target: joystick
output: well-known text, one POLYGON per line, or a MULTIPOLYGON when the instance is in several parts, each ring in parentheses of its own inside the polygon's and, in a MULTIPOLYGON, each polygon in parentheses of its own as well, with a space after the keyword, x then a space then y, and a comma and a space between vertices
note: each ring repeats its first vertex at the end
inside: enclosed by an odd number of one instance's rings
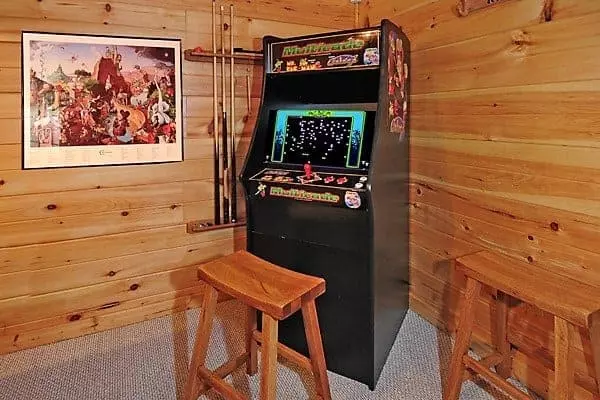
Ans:
POLYGON ((309 179, 312 175, 312 167, 310 163, 305 163, 304 165, 304 169, 305 177, 309 179))

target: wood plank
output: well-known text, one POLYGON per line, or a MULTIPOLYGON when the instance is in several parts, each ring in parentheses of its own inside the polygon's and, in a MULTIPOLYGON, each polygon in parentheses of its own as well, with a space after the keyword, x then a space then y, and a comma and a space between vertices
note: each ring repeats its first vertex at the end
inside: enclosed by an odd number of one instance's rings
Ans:
POLYGON ((474 190, 428 181, 416 181, 411 184, 410 191, 411 201, 430 205, 439 208, 446 208, 457 211, 469 217, 520 232, 531 242, 536 242, 541 238, 551 242, 555 241, 576 248, 593 252, 597 251, 599 219, 595 217, 585 216, 552 208, 528 204, 518 201, 497 197, 485 192, 474 190))
POLYGON ((182 268, 110 282, 40 295, 19 297, 0 301, 0 326, 11 326, 67 314, 80 316, 85 313, 96 309, 109 308, 114 304, 119 304, 130 300, 200 285, 197 282, 195 265, 182 268))
POLYGON ((566 81, 566 75, 569 80, 599 80, 598 67, 599 61, 589 57, 590 52, 594 52, 593 48, 580 48, 553 53, 547 53, 532 55, 508 55, 501 49, 496 50, 498 54, 503 54, 503 58, 498 56, 493 60, 494 54, 472 62, 468 65, 457 65, 446 63, 439 59, 437 55, 417 58, 412 67, 416 71, 421 71, 413 74, 413 93, 417 94, 444 91, 511 86, 517 86, 525 84, 539 84, 566 81), (570 60, 580 60, 575 68, 570 64, 570 60), (437 60, 437 67, 428 64, 437 60), (443 68, 438 67, 443 64, 443 68))
POLYGON ((517 260, 533 262, 538 266, 581 282, 600 286, 600 271, 591 267, 600 261, 600 255, 598 254, 567 246, 559 242, 539 238, 535 241, 529 240, 526 234, 520 231, 513 230, 465 216, 461 213, 418 203, 411 208, 411 218, 436 230, 476 244, 484 248, 517 260))
POLYGON ((120 256, 140 253, 153 250, 183 246, 189 243, 198 243, 226 238, 231 236, 231 229, 216 230, 192 235, 186 233, 186 225, 179 225, 131 232, 42 244, 6 248, 0 248, 0 273, 7 273, 56 267, 120 256), (102 253, 96 250, 102 248, 102 253))
MULTIPOLYGON (((189 75, 186 73, 183 77, 183 95, 188 96, 212 96, 213 90, 212 75, 203 76, 205 75, 189 75)), ((246 76, 249 75, 246 68, 238 68, 239 72, 235 73, 235 91, 236 97, 247 97, 247 85, 246 76)), ((262 93, 262 87, 250 83, 251 97, 256 98, 260 98, 262 93)), ((227 103, 229 103, 230 90, 230 86, 229 62, 226 65, 227 71, 226 76, 226 82, 228 86, 226 90, 228 98, 227 103)), ((1 74, 0 76, 0 92, 2 89, 1 74)), ((220 83, 220 74, 219 72, 218 77, 220 83)), ((6 84, 7 89, 10 84, 6 84)), ((220 70, 220 63, 218 68, 220 70)))
POLYGON ((500 7, 496 7, 476 12, 465 18, 458 17, 456 10, 456 2, 452 0, 441 0, 437 1, 422 1, 418 4, 413 5, 403 4, 394 5, 393 10, 385 9, 378 11, 380 16, 389 18, 404 29, 413 40, 410 46, 417 50, 440 46, 502 31, 519 28, 538 23, 542 7, 540 3, 535 1, 518 1, 505 4, 500 7), (387 14, 381 15, 381 11, 387 14))
MULTIPOLYGON (((308 3, 291 0, 281 0, 274 4, 271 0, 234 0, 230 3, 234 4, 235 10, 235 15, 266 20, 281 21, 288 22, 292 21, 297 24, 319 26, 338 29, 350 29, 353 25, 353 8, 348 4, 334 0, 318 0, 308 3)), ((210 4, 195 2, 194 10, 202 10, 210 12, 211 8, 210 4)))
POLYGON ((20 93, 21 89, 21 70, 16 68, 4 67, 0 67, 0 93, 20 93))
POLYGON ((0 197, 28 194, 75 190, 97 189, 101 188, 130 186, 171 182, 190 180, 190 178, 201 180, 212 177, 212 161, 207 159, 189 160, 181 162, 162 164, 138 165, 87 168, 83 167, 60 169, 32 170, 18 170, 0 171, 0 179, 3 183, 0 187, 0 197))
POLYGON ((597 162, 600 152, 599 148, 546 145, 521 143, 452 139, 454 140, 415 137, 411 139, 411 156, 421 160, 438 161, 442 160, 449 163, 507 171, 541 175, 575 181, 581 181, 599 183, 597 162))
POLYGON ((21 119, 4 119, 0 118, 0 131, 4 133, 0 137, 0 144, 17 144, 22 142, 21 138, 22 132, 22 123, 21 119))
POLYGON ((77 337, 110 329, 178 312, 197 305, 198 299, 202 295, 202 290, 194 287, 139 299, 123 308, 124 304, 114 308, 103 309, 96 312, 91 312, 88 318, 86 314, 80 318, 65 318, 37 321, 35 329, 28 330, 22 325, 0 329, 0 354, 21 350, 55 342, 61 340, 77 337))
POLYGON ((15 272, 17 273, 2 274, 0 280, 0 300, 27 295, 29 292, 29 286, 30 272, 15 272))
POLYGON ((570 349, 573 338, 573 328, 570 323, 555 316, 555 341, 556 345, 555 360, 555 378, 553 396, 556 400, 569 400, 573 399, 574 381, 574 362, 573 355, 570 349))
MULTIPOLYGON (((196 138, 212 138, 213 124, 213 120, 212 116, 205 116, 201 117, 185 118, 184 127, 186 137, 191 139, 196 138)), ((256 122, 257 116, 254 112, 256 110, 252 110, 252 114, 247 121, 241 120, 242 124, 241 125, 239 120, 236 129, 236 135, 250 139, 253 133, 256 122)), ((218 125, 222 127, 222 124, 218 125)))
POLYGON ((503 115, 509 118, 516 114, 536 115, 567 114, 592 114, 596 112, 600 97, 598 93, 600 86, 600 80, 590 80, 586 81, 575 81, 507 87, 465 90, 461 91, 411 95, 411 112, 416 115, 431 115, 438 114, 459 116, 468 115, 503 115))
POLYGON ((21 95, 14 93, 12 94, 4 94, 0 95, 0 119, 21 119, 21 95))
POLYGON ((31 31, 65 33, 74 33, 85 32, 86 34, 107 35, 120 35, 145 38, 151 37, 170 38, 183 38, 185 43, 185 32, 183 27, 175 27, 175 29, 162 29, 162 26, 155 24, 150 24, 146 26, 132 26, 129 24, 123 25, 111 23, 105 24, 99 21, 95 23, 78 21, 77 19, 73 20, 58 20, 38 18, 29 18, 25 15, 18 17, 8 17, 3 14, 0 17, 0 38, 3 48, 8 45, 13 45, 18 46, 17 50, 10 53, 17 58, 10 60, 8 54, 0 56, 0 66, 11 66, 20 68, 21 64, 21 53, 20 49, 21 35, 21 31, 31 31))
MULTIPOLYGON (((212 96, 187 96, 184 100, 185 105, 184 109, 186 110, 185 115, 188 117, 208 117, 212 113, 213 101, 212 96)), ((240 116, 240 111, 236 110, 247 110, 248 106, 247 101, 247 96, 236 97, 235 101, 236 115, 236 128, 244 116, 243 112, 240 116)), ((258 110, 260 105, 260 98, 251 98, 251 110, 258 110)))
MULTIPOLYGON (((21 33, 22 27, 17 28, 15 23, 15 34, 18 33, 18 37, 15 37, 14 40, 6 40, 4 37, 4 32, 9 24, 10 19, 0 16, 0 68, 10 68, 21 69, 21 33)), ((22 23, 28 20, 17 19, 19 20, 12 19, 16 23, 22 23)))
POLYGON ((16 170, 21 168, 22 161, 21 154, 21 144, 0 144, 0 171, 5 170, 16 170))
MULTIPOLYGON (((538 25, 541 21, 542 3, 535 1, 516 1, 476 12, 465 18, 459 18, 456 12, 456 2, 452 0, 423 0, 409 4, 384 1, 376 2, 370 13, 370 17, 377 21, 382 18, 389 18, 404 29, 412 39, 412 46, 416 51, 463 41, 500 32, 538 25)), ((600 7, 595 2, 583 2, 575 0, 561 0, 554 3, 552 23, 593 13, 600 11, 600 7)))
MULTIPOLYGON (((13 277, 12 291, 20 294, 3 297, 5 298, 26 295, 38 295, 61 291, 151 274, 198 264, 229 254, 233 252, 233 237, 219 240, 192 244, 175 248, 159 249, 147 252, 81 263, 54 268, 31 271, 26 279, 13 277)), ((0 275, 2 281, 7 277, 18 274, 0 275)))
POLYGON ((53 217, 61 217, 85 214, 100 213, 112 211, 180 204, 186 202, 209 200, 213 198, 213 187, 209 181, 189 181, 150 185, 142 185, 127 187, 107 188, 27 195, 9 196, 4 197, 0 203, 0 223, 14 222, 53 217))
POLYGON ((65 2, 58 0, 45 0, 41 2, 13 2, 6 5, 3 10, 3 16, 8 17, 21 18, 25 17, 39 19, 65 21, 76 21, 96 24, 113 25, 123 25, 141 28, 158 25, 165 30, 181 30, 185 25, 185 11, 171 8, 150 7, 134 4, 127 2, 111 1, 109 5, 105 2, 96 1, 91 3, 84 0, 72 0, 65 2))
POLYGON ((595 69, 598 63, 586 55, 599 45, 597 17, 593 15, 529 27, 526 31, 508 32, 501 32, 446 46, 422 51, 413 57, 413 86, 412 92, 416 94, 443 91, 535 84, 573 80, 599 79, 595 69), (575 66, 570 60, 578 60, 575 66), (570 34, 560 35, 568 30, 570 34))
POLYGON ((451 115, 436 114, 432 115, 415 115, 411 117, 412 129, 412 135, 418 137, 464 139, 492 141, 508 141, 545 144, 598 147, 598 135, 597 130, 598 120, 596 116, 591 114, 573 114, 567 119, 564 115, 532 114, 498 115, 451 115))
POLYGON ((580 182, 544 176, 460 165, 411 159, 411 167, 414 172, 414 179, 426 179, 431 176, 434 181, 490 192, 497 196, 514 199, 533 204, 543 205, 563 210, 576 212, 587 215, 599 216, 598 201, 600 185, 590 182, 580 182))
MULTIPOLYGON (((174 204, 169 206, 161 206, 150 208, 130 209, 119 211, 59 217, 53 217, 37 220, 4 223, 0 224, 0 234, 3 238, 3 247, 12 247, 42 243, 46 243, 134 231, 157 227, 182 224, 184 220, 184 204, 174 204)), ((202 202, 203 206, 208 207, 208 202, 202 202)), ((197 206, 193 203, 188 203, 192 208, 197 206)))
MULTIPOLYGON (((284 21, 296 21, 295 19, 276 21, 265 20, 262 14, 258 19, 256 13, 250 18, 243 16, 237 8, 234 12, 234 40, 237 47, 243 47, 247 49, 251 49, 262 50, 262 37, 268 35, 288 37, 305 35, 328 32, 334 29, 330 27, 313 26, 291 22, 281 22, 284 21)), ((206 49, 212 49, 212 17, 210 12, 202 11, 188 11, 186 14, 186 31, 187 35, 197 41, 199 45, 206 49)), ((229 15, 230 10, 227 4, 224 11, 225 19, 225 23, 229 24, 230 20, 229 15)), ((229 49, 230 32, 226 32, 225 39, 225 48, 229 49)), ((220 19, 219 10, 217 6, 217 22, 219 25, 220 19)), ((219 50, 221 47, 220 38, 218 38, 217 45, 219 50)))
POLYGON ((436 254, 444 259, 449 259, 472 253, 483 249, 482 247, 474 243, 457 238, 450 234, 445 233, 431 228, 417 220, 413 218, 410 221, 410 236, 411 244, 416 244, 436 254), (429 247, 430 244, 435 244, 435 246, 429 247))

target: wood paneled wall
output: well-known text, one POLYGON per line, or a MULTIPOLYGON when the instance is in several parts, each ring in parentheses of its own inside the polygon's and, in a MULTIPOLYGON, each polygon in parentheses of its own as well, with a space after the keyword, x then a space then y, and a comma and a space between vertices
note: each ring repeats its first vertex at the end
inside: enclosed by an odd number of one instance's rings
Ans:
MULTIPOLYGON (((463 283, 449 271, 448 259, 480 249, 488 249, 514 259, 524 260, 600 287, 600 116, 600 2, 593 0, 514 0, 474 13, 463 19, 454 10, 458 0, 370 0, 369 21, 377 25, 382 18, 389 18, 402 27, 412 41, 411 179, 411 296, 412 308, 433 322, 454 329, 458 297, 463 283), (543 13, 544 3, 554 5, 543 13)), ((532 308, 525 308, 512 316, 510 339, 520 348, 515 357, 516 375, 541 394, 547 395, 553 344, 551 319, 532 308), (536 353, 540 358, 526 357, 525 350, 536 353)), ((594 382, 588 338, 584 337, 577 345, 578 399, 588 399, 594 382)), ((478 340, 490 344, 490 310, 486 301, 482 301, 478 310, 478 340)))
MULTIPOLYGON (((183 38, 183 48, 211 47, 211 2, 207 0, 129 0, 125 1, 51 0, 3 1, 0 19, 0 354, 94 332, 163 315, 195 305, 200 292, 193 264, 232 252, 241 233, 223 230, 191 235, 186 233, 186 221, 212 218, 212 141, 207 129, 212 116, 212 63, 183 62, 185 162, 173 164, 21 171, 21 55, 20 40, 21 30, 183 38)), ((293 1, 235 0, 237 18, 235 28, 236 46, 260 49, 262 36, 268 34, 285 36, 305 34, 352 27, 354 10, 342 0, 293 1)), ((242 118, 247 114, 245 75, 252 76, 252 107, 257 110, 261 87, 262 69, 239 65, 237 69, 236 103, 242 137, 239 144, 241 159, 254 123, 252 116, 244 125, 242 118)))

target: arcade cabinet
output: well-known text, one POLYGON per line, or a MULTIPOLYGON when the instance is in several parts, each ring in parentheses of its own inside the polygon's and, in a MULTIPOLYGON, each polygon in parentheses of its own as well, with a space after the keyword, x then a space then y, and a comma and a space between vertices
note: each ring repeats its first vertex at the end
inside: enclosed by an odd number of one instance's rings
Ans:
MULTIPOLYGON (((283 39, 270 36, 263 39, 265 64, 261 107, 252 140, 240 177, 247 205, 247 251, 282 267, 324 278, 326 282, 326 293, 316 300, 328 370, 363 383, 373 391, 408 308, 408 194, 409 152, 407 131, 408 101, 409 41, 400 28, 384 19, 379 27, 283 39)), ((279 341, 297 351, 308 356, 302 319, 299 314, 280 323, 279 341)))

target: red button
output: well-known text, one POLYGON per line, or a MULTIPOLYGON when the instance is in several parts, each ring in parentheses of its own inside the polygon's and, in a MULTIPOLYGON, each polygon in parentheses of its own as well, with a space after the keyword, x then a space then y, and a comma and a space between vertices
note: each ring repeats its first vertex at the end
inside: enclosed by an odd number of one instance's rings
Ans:
POLYGON ((337 183, 341 185, 342 184, 346 183, 348 181, 347 177, 342 177, 337 179, 337 183))

